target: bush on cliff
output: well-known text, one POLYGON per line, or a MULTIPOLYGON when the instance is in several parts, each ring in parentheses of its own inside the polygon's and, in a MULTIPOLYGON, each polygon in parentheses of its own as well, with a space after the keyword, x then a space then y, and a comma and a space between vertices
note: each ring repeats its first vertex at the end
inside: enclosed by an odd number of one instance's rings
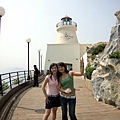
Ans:
POLYGON ((115 51, 117 52, 114 52, 109 55, 109 59, 116 58, 116 59, 120 59, 120 52, 119 51, 115 51))
POLYGON ((95 67, 87 66, 85 70, 85 74, 86 78, 87 78, 91 80, 91 77, 92 73, 96 68, 95 67))

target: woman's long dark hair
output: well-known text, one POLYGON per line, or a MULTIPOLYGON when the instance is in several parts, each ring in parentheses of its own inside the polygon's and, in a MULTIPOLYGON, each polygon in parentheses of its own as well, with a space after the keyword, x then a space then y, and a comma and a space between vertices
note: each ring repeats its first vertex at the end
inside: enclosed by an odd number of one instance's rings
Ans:
POLYGON ((57 68, 57 79, 59 83, 60 72, 58 70, 58 65, 56 63, 52 63, 49 68, 49 70, 51 81, 52 79, 53 72, 51 70, 53 66, 56 66, 57 68))
POLYGON ((60 62, 59 61, 58 66, 64 67, 65 68, 65 72, 68 73, 70 71, 67 70, 67 66, 64 64, 66 63, 60 62))

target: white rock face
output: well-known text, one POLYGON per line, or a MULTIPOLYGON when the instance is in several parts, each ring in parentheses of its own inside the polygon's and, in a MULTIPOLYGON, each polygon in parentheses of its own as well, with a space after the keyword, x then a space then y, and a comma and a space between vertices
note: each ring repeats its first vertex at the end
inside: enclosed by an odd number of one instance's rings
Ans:
POLYGON ((99 54, 97 57, 99 56, 99 61, 98 59, 97 64, 98 64, 96 70, 93 71, 92 75, 92 79, 93 92, 94 98, 98 101, 102 101, 108 104, 116 106, 116 108, 120 109, 120 59, 114 59, 116 58, 109 59, 108 56, 113 52, 119 51, 120 53, 120 24, 117 24, 117 26, 112 27, 109 43, 106 46, 104 50, 103 55, 102 53, 100 57, 99 54))
POLYGON ((118 11, 114 14, 117 18, 117 23, 115 24, 120 24, 120 11, 118 11))

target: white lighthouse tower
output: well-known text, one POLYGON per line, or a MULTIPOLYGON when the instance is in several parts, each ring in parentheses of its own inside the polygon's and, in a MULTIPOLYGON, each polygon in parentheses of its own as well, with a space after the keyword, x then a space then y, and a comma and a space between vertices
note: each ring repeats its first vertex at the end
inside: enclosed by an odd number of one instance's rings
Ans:
POLYGON ((77 24, 71 20, 73 19, 67 16, 66 16, 61 19, 61 23, 60 21, 56 26, 57 32, 58 32, 57 43, 59 44, 63 43, 61 44, 72 43, 78 43, 77 36, 76 37, 77 24))
MULTIPOLYGON (((61 22, 57 23, 56 25, 56 29, 58 33, 57 38, 57 40, 55 44, 47 44, 47 50, 46 55, 45 66, 44 70, 46 74, 47 70, 49 70, 49 67, 51 63, 53 63, 64 62, 67 66, 68 70, 72 69, 76 71, 80 71, 80 58, 83 56, 88 56, 84 54, 86 54, 86 46, 89 44, 82 44, 78 43, 78 41, 76 33, 77 27, 77 23, 73 22, 71 17, 66 16, 62 18, 61 17, 61 22)), ((85 62, 87 62, 86 60, 85 62)))

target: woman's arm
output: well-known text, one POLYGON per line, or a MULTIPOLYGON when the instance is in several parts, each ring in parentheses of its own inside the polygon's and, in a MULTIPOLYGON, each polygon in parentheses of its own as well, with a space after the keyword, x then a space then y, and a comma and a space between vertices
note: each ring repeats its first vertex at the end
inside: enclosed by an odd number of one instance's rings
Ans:
POLYGON ((71 92, 71 89, 69 88, 65 90, 62 89, 61 84, 62 83, 59 83, 58 88, 61 93, 67 94, 71 92))
POLYGON ((80 72, 70 71, 69 72, 69 73, 71 77, 76 76, 80 76, 84 75, 84 60, 82 56, 82 59, 80 61, 80 72))
POLYGON ((48 76, 46 76, 42 84, 42 90, 45 96, 46 97, 47 97, 46 88, 45 88, 48 82, 48 76))
POLYGON ((82 56, 82 59, 80 61, 80 69, 81 75, 84 75, 84 60, 82 56))
POLYGON ((58 89, 59 91, 63 93, 66 91, 62 89, 60 81, 59 80, 58 89))

